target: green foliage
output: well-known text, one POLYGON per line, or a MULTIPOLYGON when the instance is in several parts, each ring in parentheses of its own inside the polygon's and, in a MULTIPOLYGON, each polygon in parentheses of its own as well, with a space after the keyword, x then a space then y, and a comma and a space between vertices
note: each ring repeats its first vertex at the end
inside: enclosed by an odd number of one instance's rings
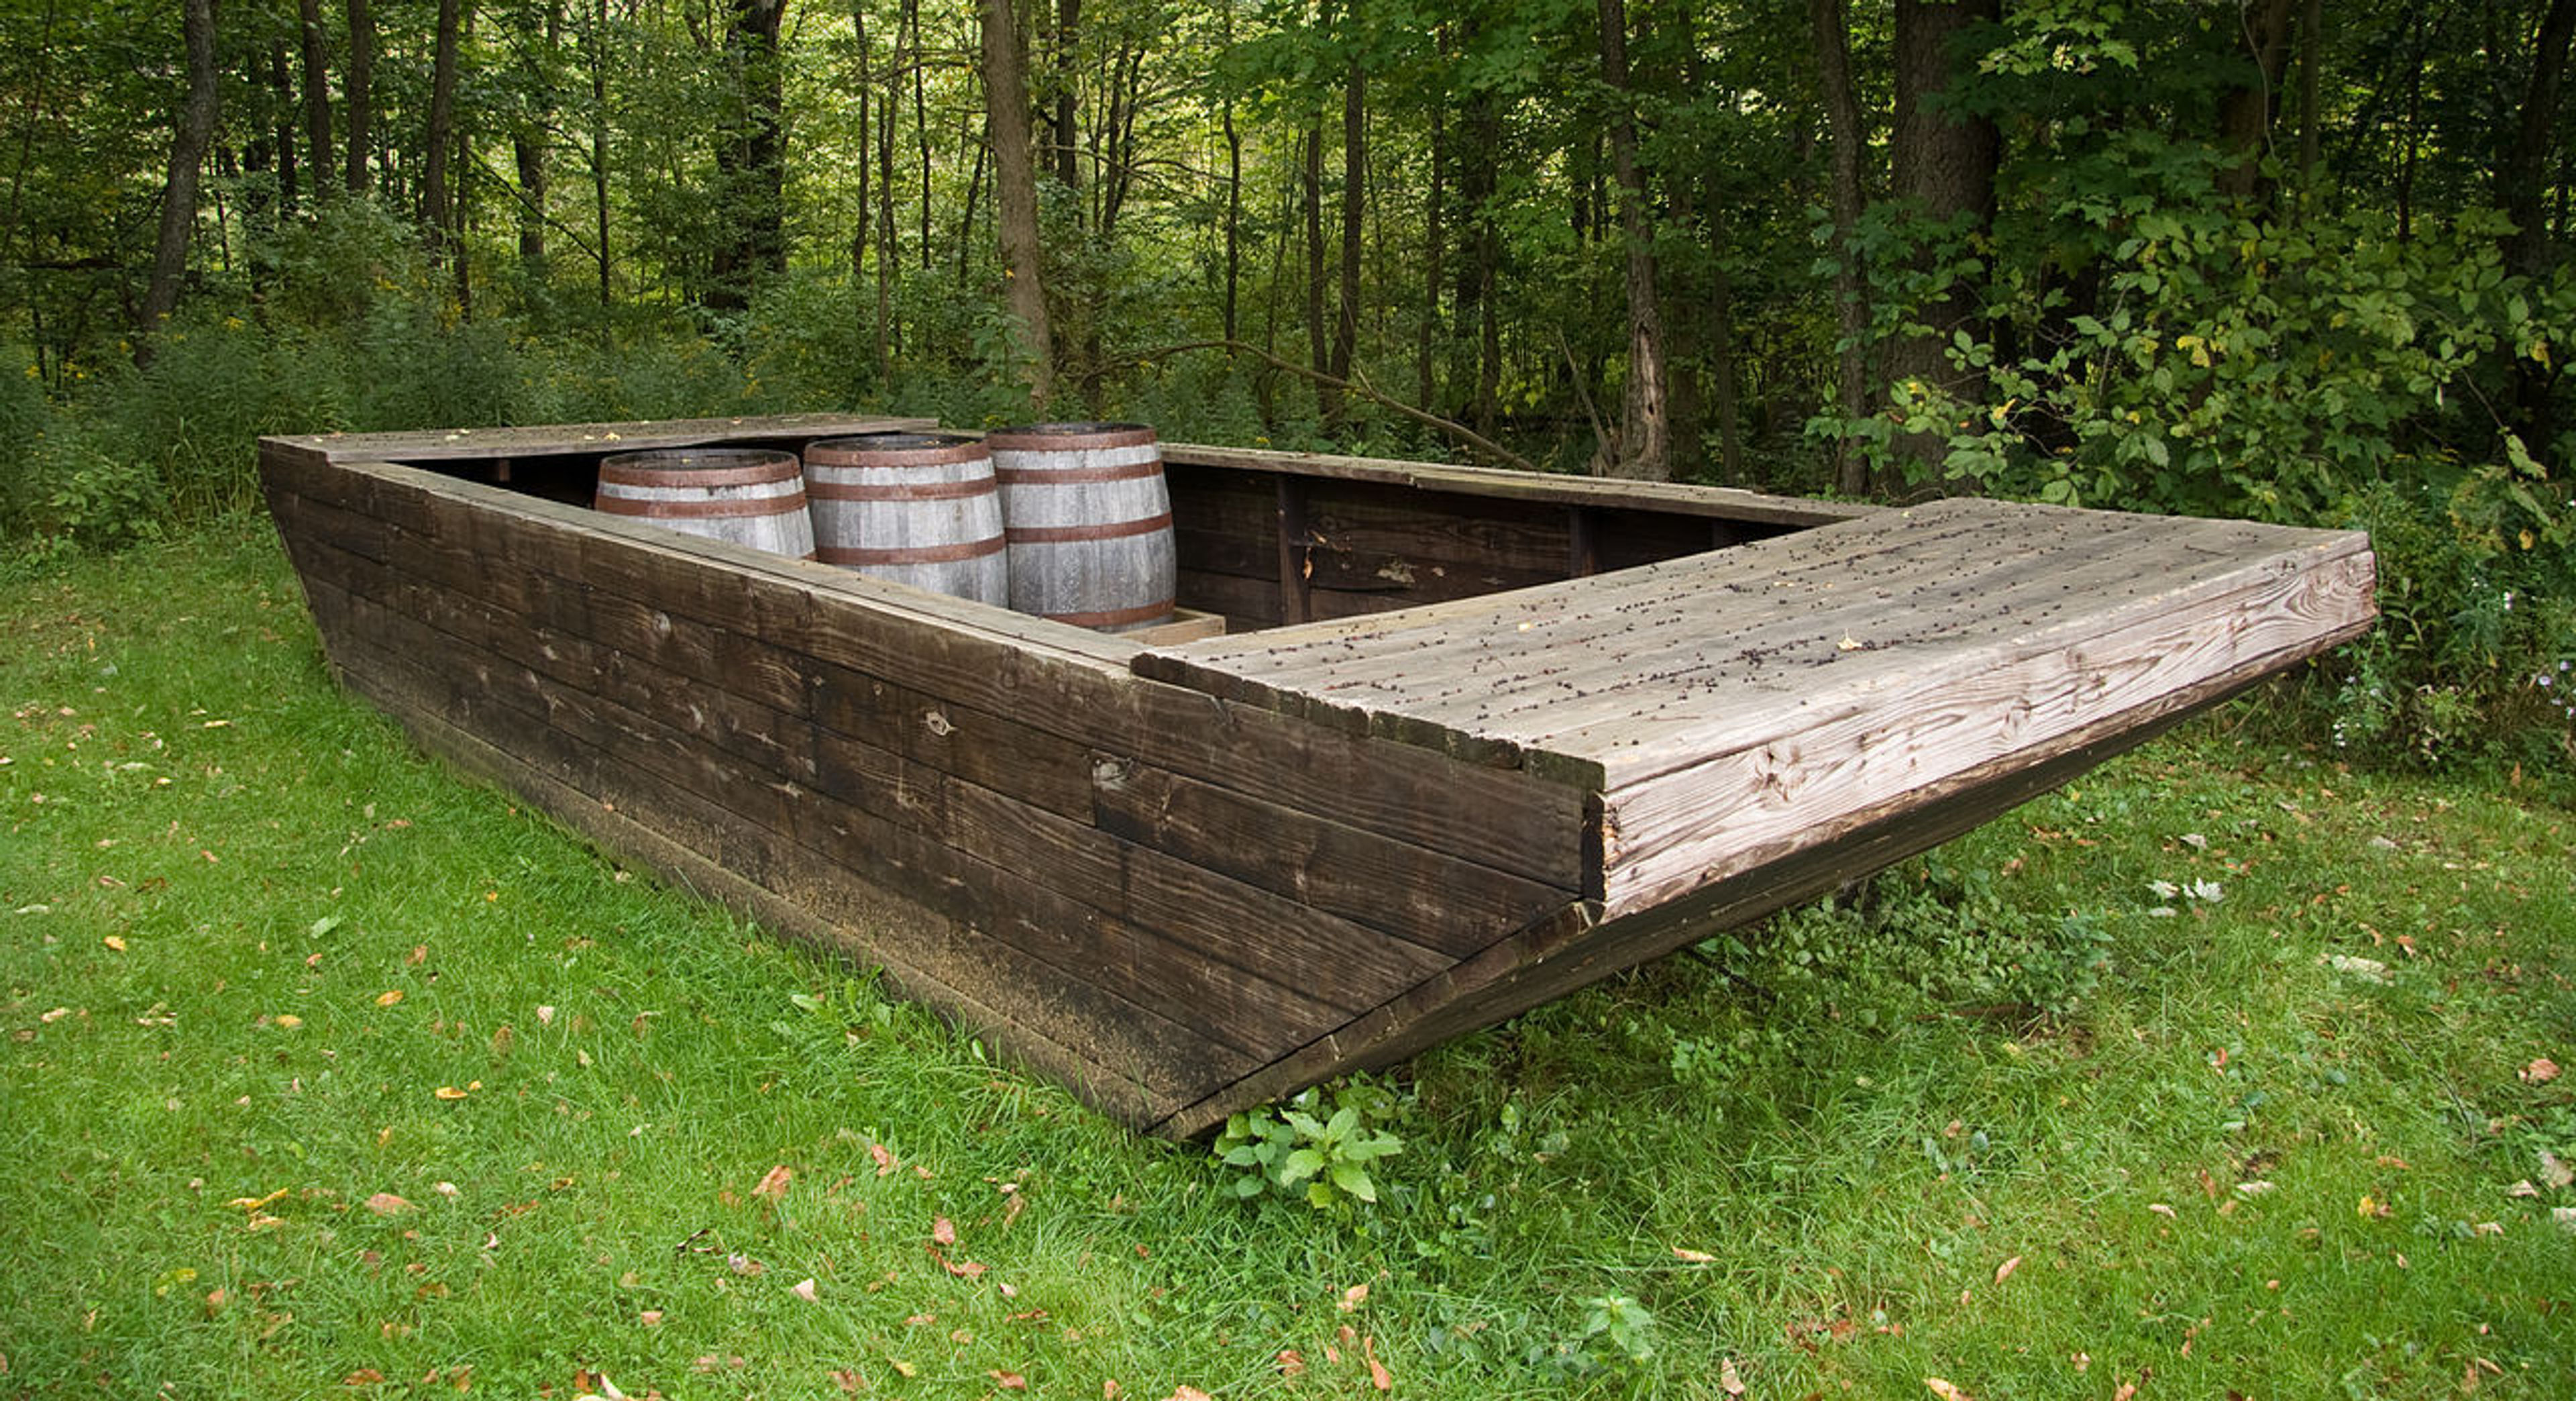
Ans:
MULTIPOLYGON (((2114 941, 2101 914, 2082 910, 2042 911, 2004 895, 1991 871, 1934 855, 1901 865, 1854 892, 1785 913, 1757 930, 1722 937, 1705 946, 1733 976, 1779 1000, 1785 1015, 1847 1015, 1868 1026, 1933 1005, 2006 1011, 2025 1016, 2073 1014, 2096 992, 2112 967, 2114 941), (1819 989, 1830 979, 1838 998, 1850 999, 1855 989, 1874 989, 1876 996, 1831 1010, 1821 1005, 1819 989)), ((1676 1042, 1671 1061, 1677 1077, 1713 1085, 1753 1049, 1740 1040, 1735 1046, 1676 1042)))
POLYGON ((1613 1293, 1586 1300, 1581 1335, 1586 1353, 1599 1365, 1640 1370, 1655 1357, 1655 1318, 1653 1312, 1634 1298, 1613 1293))
POLYGON ((2422 465, 2411 488, 2381 485, 2351 498, 2349 524, 2370 532, 2380 571, 2380 620, 2370 633, 2337 653, 2304 685, 2313 707, 2324 712, 2333 748, 2354 757, 2432 767, 2466 760, 2564 774, 2576 772, 2576 537, 2576 508, 2535 464, 2465 468, 2446 458, 2422 465))
MULTIPOLYGON (((270 335, 238 316, 210 316, 181 321, 156 338, 148 366, 122 370, 82 404, 101 450, 156 477, 174 518, 191 521, 250 508, 257 502, 256 439, 263 434, 328 431, 348 425, 348 372, 329 349, 300 339, 270 335)), ((388 374, 413 372, 386 366, 388 374)))
POLYGON ((1282 1106, 1266 1106, 1231 1116, 1212 1148, 1216 1161, 1237 1173, 1230 1188, 1237 1197, 1252 1198, 1267 1191, 1298 1198, 1317 1208, 1378 1204, 1380 1193, 1367 1165, 1402 1152, 1403 1141, 1383 1124, 1393 1111, 1393 1098, 1378 1087, 1355 1079, 1330 1088, 1306 1090, 1282 1106))

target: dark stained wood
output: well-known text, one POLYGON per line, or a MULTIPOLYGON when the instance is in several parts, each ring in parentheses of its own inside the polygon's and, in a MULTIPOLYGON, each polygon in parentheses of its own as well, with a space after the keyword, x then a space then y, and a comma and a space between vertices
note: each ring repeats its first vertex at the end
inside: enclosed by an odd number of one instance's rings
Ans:
POLYGON ((307 463, 370 461, 431 462, 499 459, 514 462, 550 455, 604 455, 609 453, 687 448, 720 444, 743 446, 801 445, 809 439, 880 431, 933 429, 936 420, 878 415, 808 414, 767 417, 637 421, 527 427, 278 436, 261 440, 280 454, 307 463))
POLYGON ((1161 447, 1167 470, 1172 464, 1278 473, 1556 505, 1592 504, 1805 528, 1863 516, 1881 509, 1870 505, 1777 497, 1736 489, 1624 481, 1403 461, 1166 442, 1161 447))
POLYGON ((1304 485, 1298 478, 1282 475, 1276 481, 1275 533, 1280 616, 1284 623, 1302 623, 1313 616, 1310 594, 1313 556, 1304 485))

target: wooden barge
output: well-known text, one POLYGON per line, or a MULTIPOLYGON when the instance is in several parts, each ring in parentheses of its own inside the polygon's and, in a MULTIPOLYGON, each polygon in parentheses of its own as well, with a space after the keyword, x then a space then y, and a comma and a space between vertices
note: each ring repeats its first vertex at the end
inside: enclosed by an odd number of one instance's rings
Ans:
POLYGON ((1227 634, 1171 645, 1081 630, 584 509, 603 455, 652 447, 778 445, 923 421, 805 417, 263 439, 264 488, 337 675, 438 754, 508 787, 615 854, 864 962, 1121 1120, 1174 1137, 1349 1069, 1379 1066, 1869 872, 1960 833, 2370 624, 2374 564, 2364 535, 1956 499, 1906 510, 1400 462, 1165 444, 1184 606, 1224 616, 1227 634))

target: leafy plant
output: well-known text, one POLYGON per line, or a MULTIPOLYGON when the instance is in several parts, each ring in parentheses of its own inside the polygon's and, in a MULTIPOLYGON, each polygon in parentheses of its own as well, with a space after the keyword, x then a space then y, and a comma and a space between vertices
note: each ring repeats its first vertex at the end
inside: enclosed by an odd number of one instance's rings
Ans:
POLYGON ((1652 1361, 1655 1351, 1656 1319, 1650 1309, 1632 1297, 1613 1294, 1588 1299, 1582 1333, 1584 1352, 1601 1366, 1639 1368, 1652 1361))
POLYGON ((1299 1197, 1318 1208, 1353 1202, 1375 1204, 1380 1196, 1367 1164, 1399 1154, 1403 1140, 1381 1124, 1392 1112, 1392 1097, 1365 1082, 1347 1082, 1335 1088, 1307 1089, 1283 1107, 1266 1106, 1232 1116, 1212 1149, 1219 1162, 1240 1173, 1231 1186, 1237 1197, 1251 1198, 1268 1191, 1299 1197))

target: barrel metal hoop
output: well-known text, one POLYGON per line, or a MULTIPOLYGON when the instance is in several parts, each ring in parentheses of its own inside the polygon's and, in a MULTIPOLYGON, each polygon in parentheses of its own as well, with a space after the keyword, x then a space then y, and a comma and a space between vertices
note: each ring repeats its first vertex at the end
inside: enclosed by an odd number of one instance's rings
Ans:
POLYGON ((757 498, 696 501, 678 501, 602 496, 595 499, 595 509, 606 514, 643 518, 672 519, 702 519, 792 515, 806 508, 806 495, 801 490, 791 493, 757 498))
POLYGON ((996 468, 995 479, 1004 486, 1038 487, 1153 479, 1163 476, 1163 466, 1158 458, 1139 463, 1077 468, 1055 469, 1016 467, 996 468))
POLYGON ((962 499, 990 495, 994 485, 989 478, 980 477, 962 481, 949 481, 915 484, 862 484, 815 480, 809 477, 806 490, 811 499, 830 501, 920 501, 962 499))
POLYGON ((1151 534, 1172 527, 1172 516, 1168 511, 1154 516, 1136 520, 1072 526, 1012 526, 1005 529, 1009 543, 1016 545, 1093 542, 1151 534))
MULTIPOLYGON (((844 469, 857 468, 935 466, 980 461, 989 457, 989 450, 981 440, 970 438, 933 445, 892 446, 882 447, 866 445, 862 438, 823 440, 807 445, 804 454, 805 465, 844 469)), ((931 435, 898 435, 915 438, 931 435)))
POLYGON ((1157 602, 1133 608, 1093 612, 1048 613, 1044 615, 1052 621, 1088 628, 1116 627, 1156 621, 1175 612, 1175 600, 1166 598, 1157 602))
POLYGON ((1070 425, 1039 425, 1024 429, 1000 429, 986 434, 984 441, 994 451, 1088 450, 1154 444, 1157 440, 1155 429, 1139 424, 1102 424, 1094 426, 1070 425))
POLYGON ((1007 543, 1001 536, 946 545, 872 549, 832 547, 819 547, 817 556, 823 563, 848 566, 929 564, 954 562, 989 557, 1002 551, 1007 543))
MULTIPOLYGON (((660 456, 655 454, 634 454, 608 458, 599 467, 599 484, 647 487, 732 486, 791 480, 800 475, 798 459, 788 452, 760 453, 761 461, 748 466, 717 468, 667 468, 636 465, 634 458, 660 456)), ((698 454, 674 454, 683 457, 698 454)))

